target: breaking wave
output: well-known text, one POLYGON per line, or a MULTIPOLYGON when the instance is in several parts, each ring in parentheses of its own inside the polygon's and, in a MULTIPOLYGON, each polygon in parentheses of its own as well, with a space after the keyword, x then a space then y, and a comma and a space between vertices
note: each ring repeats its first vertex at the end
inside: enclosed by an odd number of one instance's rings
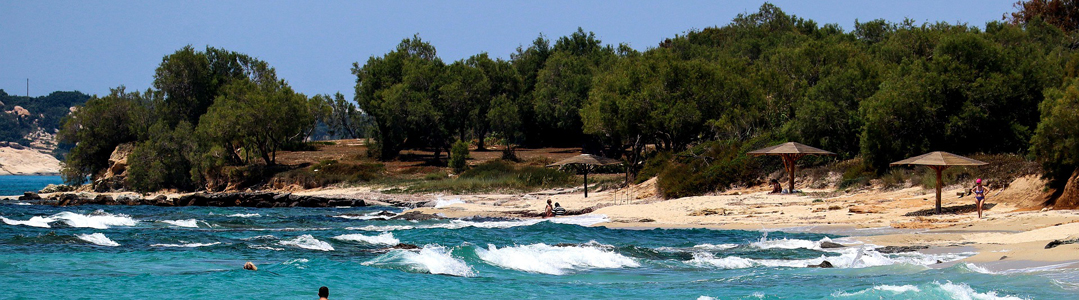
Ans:
POLYGON ((289 240, 285 240, 278 242, 279 245, 296 247, 304 249, 312 250, 325 251, 332 251, 335 249, 329 243, 319 240, 310 235, 305 234, 289 240))
POLYGON ((452 256, 449 250, 443 246, 431 245, 427 245, 417 252, 405 250, 394 250, 363 263, 363 265, 384 267, 403 270, 411 272, 437 274, 465 277, 471 277, 475 276, 475 272, 462 260, 452 256))
POLYGON ((577 246, 561 247, 539 244, 526 245, 500 248, 489 244, 487 249, 477 248, 476 253, 479 258, 492 265, 526 272, 556 275, 563 275, 575 270, 584 270, 598 268, 604 268, 611 269, 629 267, 640 267, 639 263, 635 260, 612 251, 590 246, 577 246))
POLYGON ((396 245, 400 243, 400 240, 394 237, 392 233, 388 232, 385 232, 376 236, 370 236, 359 234, 350 234, 335 236, 334 239, 345 241, 360 242, 375 245, 396 245))
POLYGON ((101 233, 93 233, 91 234, 77 234, 76 237, 87 242, 102 246, 106 246, 113 247, 120 246, 120 244, 110 239, 101 233))

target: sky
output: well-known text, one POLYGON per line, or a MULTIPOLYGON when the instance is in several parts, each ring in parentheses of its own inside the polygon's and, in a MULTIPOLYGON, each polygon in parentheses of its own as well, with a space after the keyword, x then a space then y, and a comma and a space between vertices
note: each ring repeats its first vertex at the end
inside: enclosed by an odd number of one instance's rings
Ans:
MULTIPOLYGON (((76 91, 104 96, 117 86, 140 90, 151 87, 154 71, 164 57, 189 44, 199 50, 209 46, 243 53, 267 62, 297 91, 308 95, 341 93, 352 99, 356 78, 351 72, 351 64, 388 53, 403 39, 416 34, 436 47, 439 56, 448 63, 483 52, 506 59, 521 45, 528 45, 541 33, 553 41, 580 28, 593 32, 606 44, 625 43, 643 52, 663 40, 692 30, 726 25, 739 14, 757 12, 763 1, 560 1, 236 1, 230 0, 208 1, 34 1, 0 0, 0 88, 9 94, 25 95, 28 91, 30 96, 46 95, 54 91, 76 91)), ((771 0, 786 13, 825 24, 834 22, 849 32, 857 21, 881 19, 897 23, 908 17, 918 23, 942 21, 984 27, 986 22, 1001 20, 1003 14, 1014 11, 1014 0, 808 1, 771 0)))

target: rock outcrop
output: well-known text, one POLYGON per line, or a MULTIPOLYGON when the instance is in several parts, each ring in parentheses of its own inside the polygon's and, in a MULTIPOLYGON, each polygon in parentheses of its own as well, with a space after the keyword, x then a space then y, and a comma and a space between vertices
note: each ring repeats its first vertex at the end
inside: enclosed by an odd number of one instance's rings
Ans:
MULTIPOLYGON (((143 205, 166 206, 204 206, 231 207, 235 206, 268 208, 269 207, 322 207, 345 206, 353 207, 368 206, 364 200, 357 199, 335 198, 286 194, 279 194, 267 192, 238 192, 234 193, 218 193, 214 194, 198 193, 172 198, 162 195, 151 198, 144 198, 130 194, 121 194, 114 197, 103 194, 71 193, 53 194, 47 199, 41 200, 40 204, 62 206, 86 205, 90 204, 103 205, 143 205)), ((20 197, 30 200, 37 194, 20 197)))
POLYGON ((94 181, 93 186, 94 191, 99 192, 119 191, 124 189, 124 182, 127 175, 128 159, 134 148, 134 143, 125 143, 117 146, 110 155, 108 160, 109 166, 102 177, 94 181))
POLYGON ((0 175, 54 175, 59 174, 60 168, 60 161, 53 156, 31 149, 29 149, 13 144, 19 147, 18 149, 10 146, 0 147, 0 175))
POLYGON ((1060 196, 1057 198, 1053 207, 1055 209, 1074 209, 1079 208, 1079 169, 1076 169, 1069 178, 1060 196))

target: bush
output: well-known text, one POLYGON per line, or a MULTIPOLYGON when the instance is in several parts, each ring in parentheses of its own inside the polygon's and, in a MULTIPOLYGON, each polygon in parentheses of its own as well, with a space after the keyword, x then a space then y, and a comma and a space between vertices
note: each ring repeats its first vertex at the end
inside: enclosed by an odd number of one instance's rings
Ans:
POLYGON ((353 183, 368 182, 380 178, 385 168, 383 164, 377 163, 363 163, 357 164, 345 163, 341 163, 335 160, 325 160, 309 167, 292 170, 281 174, 277 176, 278 181, 282 181, 293 184, 298 184, 306 188, 311 188, 322 187, 338 183, 353 183))
MULTIPOLYGON (((499 160, 493 160, 475 166, 463 172, 456 178, 447 178, 439 180, 431 180, 417 184, 409 188, 408 192, 451 192, 455 193, 472 192, 505 191, 529 191, 541 188, 549 188, 566 186, 576 183, 572 174, 549 168, 531 166, 515 167, 507 161, 499 160)), ((434 176, 429 174, 425 178, 434 176)))
POLYGON ((762 160, 745 155, 746 152, 777 143, 772 136, 764 136, 746 141, 733 140, 708 142, 697 146, 676 155, 663 169, 658 175, 657 187, 664 198, 674 198, 700 195, 728 188, 734 184, 755 184, 770 170, 777 169, 772 165, 762 163, 762 160))
POLYGON ((454 172, 459 173, 464 172, 467 167, 467 159, 469 159, 469 149, 468 151, 469 143, 459 140, 453 144, 450 150, 450 154, 449 163, 450 167, 453 168, 454 172))

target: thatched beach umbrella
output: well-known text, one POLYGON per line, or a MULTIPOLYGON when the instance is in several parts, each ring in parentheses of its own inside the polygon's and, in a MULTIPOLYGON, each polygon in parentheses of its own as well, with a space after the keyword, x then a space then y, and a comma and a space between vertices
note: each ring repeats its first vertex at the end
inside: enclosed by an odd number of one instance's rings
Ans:
POLYGON ((923 165, 936 170, 936 213, 940 215, 941 209, 942 171, 952 166, 975 166, 986 165, 987 163, 969 158, 942 151, 936 151, 891 163, 892 166, 899 165, 923 165))
POLYGON ((793 193, 794 189, 793 187, 796 168, 795 162, 806 155, 829 155, 833 156, 837 154, 828 151, 816 148, 795 142, 789 142, 748 152, 747 155, 755 156, 768 155, 776 155, 782 158, 785 169, 789 175, 788 190, 793 193))
POLYGON ((556 162, 548 166, 560 166, 576 164, 579 165, 584 165, 584 196, 587 197, 587 175, 589 170, 592 166, 603 165, 612 165, 622 163, 618 160, 589 154, 582 154, 556 162))

